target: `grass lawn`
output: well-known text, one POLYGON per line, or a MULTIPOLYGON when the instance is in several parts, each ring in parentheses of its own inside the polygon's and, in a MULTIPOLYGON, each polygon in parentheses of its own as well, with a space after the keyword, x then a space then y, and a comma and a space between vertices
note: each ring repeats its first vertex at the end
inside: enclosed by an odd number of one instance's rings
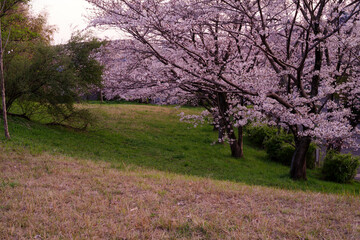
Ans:
POLYGON ((34 155, 46 152, 53 154, 70 156, 76 158, 110 162, 111 166, 120 169, 132 167, 138 167, 175 173, 243 183, 249 185, 257 185, 296 190, 305 190, 329 193, 335 193, 355 195, 359 195, 360 183, 356 182, 349 184, 339 184, 320 180, 319 172, 315 170, 308 170, 308 181, 304 182, 298 181, 292 181, 289 177, 289 168, 267 160, 265 152, 249 145, 245 138, 244 151, 245 157, 241 159, 235 159, 230 156, 230 150, 228 145, 211 145, 217 137, 217 133, 212 131, 212 126, 199 126, 195 129, 189 124, 180 122, 178 115, 181 111, 191 114, 199 113, 202 109, 192 108, 179 109, 168 106, 167 107, 136 104, 87 104, 78 106, 89 108, 96 117, 98 121, 85 132, 76 131, 60 127, 46 126, 37 123, 29 122, 23 119, 10 117, 10 132, 13 140, 7 141, 1 136, 5 148, 12 149, 27 148, 34 155))
MULTIPOLYGON (((177 115, 181 110, 172 107, 126 104, 92 104, 80 106, 90 108, 99 121, 85 133, 59 127, 50 127, 17 118, 10 118, 11 141, 2 140, 0 155, 0 239, 7 239, 299 239, 360 239, 360 208, 359 183, 341 185, 319 180, 316 171, 309 171, 309 182, 294 182, 288 178, 288 168, 266 160, 265 152, 245 144, 245 159, 234 159, 230 157, 229 146, 211 145, 217 136, 209 126, 193 128, 188 124, 179 122, 177 115)), ((195 113, 202 110, 191 108, 185 108, 186 113, 195 113)))

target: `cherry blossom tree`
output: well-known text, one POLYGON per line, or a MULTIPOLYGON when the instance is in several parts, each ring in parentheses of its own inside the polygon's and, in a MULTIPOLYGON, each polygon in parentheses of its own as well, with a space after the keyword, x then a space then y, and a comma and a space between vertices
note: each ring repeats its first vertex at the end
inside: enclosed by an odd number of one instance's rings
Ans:
MULTIPOLYGON (((243 156, 242 143, 242 133, 238 140, 234 130, 235 125, 241 134, 244 122, 243 117, 239 118, 231 109, 238 106, 243 101, 243 96, 238 95, 237 82, 239 78, 231 80, 223 76, 230 74, 228 69, 237 70, 235 74, 239 74, 243 71, 247 71, 255 65, 256 60, 251 49, 245 44, 233 32, 221 30, 220 25, 221 21, 229 21, 233 16, 220 14, 213 9, 211 2, 201 1, 106 1, 90 0, 99 10, 93 24, 115 26, 127 33, 140 44, 142 49, 136 48, 138 53, 142 53, 141 57, 142 63, 137 65, 147 69, 149 74, 138 76, 137 84, 142 84, 146 87, 151 81, 151 86, 161 78, 160 85, 167 88, 167 92, 171 89, 181 89, 180 93, 190 93, 205 104, 217 120, 217 125, 224 128, 230 143, 233 156, 239 157, 243 156), (250 66, 244 63, 249 60, 253 62, 250 66), (234 101, 234 98, 242 99, 241 101, 234 101), (158 63, 153 63, 155 58, 158 63)), ((229 23, 229 27, 233 29, 242 28, 241 23, 229 23)), ((137 55, 133 53, 127 55, 129 60, 137 55)), ((121 71, 124 77, 132 71, 121 71)), ((146 95, 144 91, 136 91, 142 94, 146 95)), ((155 88, 148 88, 151 92, 155 88)))
POLYGON ((306 179, 306 168, 305 155, 312 139, 329 144, 340 142, 347 145, 355 143, 353 137, 355 133, 348 120, 351 115, 350 109, 346 107, 346 95, 350 101, 359 87, 359 73, 354 69, 359 67, 357 61, 359 51, 356 45, 359 41, 359 1, 329 1, 325 0, 311 1, 262 1, 257 0, 253 1, 222 1, 224 9, 238 12, 242 22, 245 17, 248 24, 246 31, 241 34, 251 41, 253 46, 260 50, 262 55, 266 56, 267 64, 261 69, 269 74, 265 75, 256 69, 253 76, 255 80, 254 88, 258 94, 255 98, 256 105, 269 116, 276 118, 281 125, 291 130, 294 135, 296 147, 291 166, 291 177, 295 179, 306 179))
MULTIPOLYGON (((211 89, 201 88, 196 81, 186 81, 180 82, 177 69, 170 65, 166 65, 157 60, 151 53, 135 42, 127 40, 110 42, 97 57, 102 64, 106 66, 106 70, 104 74, 104 91, 105 95, 108 99, 121 98, 130 100, 148 98, 154 100, 158 103, 199 104, 205 107, 208 114, 197 116, 193 115, 189 116, 182 116, 181 120, 189 122, 194 122, 195 126, 197 121, 203 122, 203 117, 212 114, 214 121, 212 122, 219 132, 218 142, 223 142, 224 138, 232 141, 235 146, 232 152, 235 157, 240 157, 243 155, 242 146, 242 128, 236 120, 236 116, 230 116, 229 105, 234 105, 229 103, 226 92, 215 92, 211 89), (235 133, 231 130, 234 123, 240 132, 238 140, 236 138, 235 133), (225 119, 227 119, 228 131, 229 134, 225 134, 225 119)), ((234 100, 235 105, 239 103, 234 100)))
MULTIPOLYGON (((95 25, 116 27, 125 32, 157 61, 158 70, 152 71, 151 78, 162 79, 166 84, 173 83, 178 87, 192 93, 198 93, 211 103, 213 111, 226 129, 233 156, 241 156, 241 145, 236 139, 233 127, 238 126, 240 133, 249 116, 261 120, 287 128, 294 134, 296 148, 292 161, 290 174, 293 179, 306 179, 306 153, 312 140, 327 144, 341 143, 342 146, 356 145, 353 138, 356 131, 349 121, 354 116, 351 108, 357 109, 359 78, 358 64, 359 20, 359 1, 331 0, 310 1, 306 0, 243 0, 165 0, 87 0, 97 8, 93 23, 95 25), (165 66, 173 77, 163 78, 155 75, 165 66), (252 108, 246 108, 245 102, 251 103, 252 108)), ((143 63, 153 69, 153 60, 148 63, 143 63)))

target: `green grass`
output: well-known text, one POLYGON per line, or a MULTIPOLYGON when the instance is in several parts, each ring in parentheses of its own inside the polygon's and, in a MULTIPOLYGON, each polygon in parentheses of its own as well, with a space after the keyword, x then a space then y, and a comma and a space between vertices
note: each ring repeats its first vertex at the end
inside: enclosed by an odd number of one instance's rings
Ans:
POLYGON ((258 185, 297 190, 306 190, 333 193, 359 194, 360 188, 360 183, 356 182, 349 184, 339 184, 320 180, 320 176, 318 170, 308 170, 308 181, 294 181, 289 178, 289 168, 267 160, 265 152, 249 145, 245 137, 244 150, 245 157, 241 159, 235 159, 231 157, 228 145, 211 145, 217 137, 217 133, 212 131, 212 126, 201 126, 194 128, 189 124, 180 122, 177 115, 182 111, 189 113, 199 113, 202 109, 194 108, 177 109, 173 107, 165 107, 149 105, 129 104, 92 104, 84 105, 91 110, 98 120, 96 125, 91 126, 87 132, 76 131, 60 127, 50 127, 18 118, 10 117, 10 133, 13 140, 7 141, 1 136, 1 141, 5 142, 5 146, 12 148, 26 147, 34 154, 38 154, 44 151, 56 154, 61 154, 77 158, 83 158, 97 161, 102 160, 111 162, 114 167, 121 168, 128 165, 138 166, 181 174, 205 177, 221 180, 240 182, 251 185, 258 185))

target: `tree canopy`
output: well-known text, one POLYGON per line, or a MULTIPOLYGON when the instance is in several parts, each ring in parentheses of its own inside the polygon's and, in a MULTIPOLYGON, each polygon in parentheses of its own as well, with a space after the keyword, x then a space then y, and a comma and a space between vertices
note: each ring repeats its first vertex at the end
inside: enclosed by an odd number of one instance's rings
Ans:
MULTIPOLYGON (((89 114, 82 110, 80 111, 74 108, 74 103, 81 100, 81 96, 96 88, 100 87, 101 83, 102 67, 95 59, 93 55, 96 51, 103 43, 92 37, 85 36, 75 32, 67 44, 55 46, 49 45, 54 31, 54 27, 47 25, 46 16, 41 15, 35 16, 31 14, 25 1, 20 1, 1 18, 3 33, 7 32, 8 40, 7 49, 4 54, 4 71, 6 87, 6 109, 11 111, 15 102, 18 109, 20 107, 20 115, 30 119, 34 113, 41 111, 46 111, 49 116, 52 124, 65 124, 70 122, 74 123, 77 127, 85 127, 88 123, 89 114)), ((19 109, 17 113, 19 116, 19 109)))
MULTIPOLYGON (((179 0, 161 1, 143 0, 139 1, 87 0, 95 6, 93 22, 93 26, 108 26, 115 27, 128 34, 139 46, 134 45, 129 48, 140 55, 151 56, 157 60, 157 64, 150 64, 166 71, 171 78, 162 78, 163 71, 150 70, 152 74, 160 74, 151 78, 161 87, 173 85, 174 89, 179 88, 191 93, 197 93, 215 104, 213 111, 218 113, 219 118, 238 127, 247 123, 246 119, 256 119, 288 129, 294 136, 296 148, 291 167, 291 176, 295 179, 306 179, 305 156, 311 140, 329 145, 358 146, 353 138, 358 130, 348 122, 353 115, 347 103, 350 96, 355 96, 359 85, 359 73, 358 55, 360 1, 328 1, 324 0, 310 1, 303 0, 293 1, 274 0, 228 1, 206 0, 193 1, 179 0), (242 105, 246 100, 251 108, 242 105), (347 81, 338 81, 345 77, 347 81)), ((144 76, 136 79, 146 85, 144 76)), ((227 132, 230 137, 233 133, 231 125, 227 132)))

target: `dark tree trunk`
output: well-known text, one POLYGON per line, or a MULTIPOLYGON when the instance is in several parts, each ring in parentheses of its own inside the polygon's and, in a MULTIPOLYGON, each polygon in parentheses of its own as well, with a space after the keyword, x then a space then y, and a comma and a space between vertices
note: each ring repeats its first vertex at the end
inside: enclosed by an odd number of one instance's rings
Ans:
POLYGON ((242 148, 240 146, 236 140, 235 138, 235 141, 230 142, 230 146, 232 154, 232 157, 238 158, 242 158, 243 156, 242 148))
POLYGON ((104 98, 102 89, 100 89, 100 100, 102 104, 104 102, 104 98))
MULTIPOLYGON (((238 158, 242 158, 243 156, 242 135, 241 133, 241 137, 239 134, 239 139, 237 140, 235 133, 234 133, 232 125, 229 123, 227 123, 226 127, 226 131, 228 135, 229 139, 230 148, 231 148, 232 157, 238 158)), ((240 135, 240 131, 239 129, 239 133, 240 135)), ((242 129, 241 130, 242 132, 242 129)))
POLYGON ((237 140, 234 132, 232 130, 232 133, 228 134, 230 139, 229 140, 232 156, 233 157, 238 158, 242 158, 243 156, 243 151, 242 147, 237 140))
POLYGON ((219 132, 218 133, 218 137, 216 141, 216 144, 224 144, 225 130, 225 126, 222 120, 222 119, 221 117, 218 123, 219 124, 214 124, 213 127, 213 131, 219 132))
POLYGON ((306 173, 306 156, 309 146, 311 142, 311 138, 309 137, 295 137, 295 151, 292 160, 290 173, 290 177, 295 180, 307 180, 306 173))
MULTIPOLYGON (((322 49, 322 48, 319 44, 315 49, 315 62, 314 69, 315 71, 319 71, 321 70, 322 62, 322 54, 323 56, 322 49)), ((311 87, 311 96, 313 97, 318 95, 318 91, 320 82, 320 76, 319 74, 315 74, 312 78, 311 87)), ((314 26, 314 31, 315 35, 319 34, 320 32, 320 25, 317 23, 315 23, 314 26)))
POLYGON ((219 127, 218 130, 218 138, 217 143, 222 144, 224 144, 225 130, 223 127, 219 127))
POLYGON ((238 128, 238 144, 240 148, 241 156, 242 158, 244 154, 243 151, 243 128, 244 127, 240 126, 238 128))
POLYGON ((221 120, 223 119, 219 120, 219 127, 217 128, 218 134, 218 138, 217 143, 222 144, 224 144, 225 130, 225 125, 223 120, 221 120))
POLYGON ((243 157, 243 154, 242 147, 239 143, 234 132, 233 126, 230 120, 227 111, 228 113, 229 107, 226 98, 226 94, 224 93, 218 93, 218 106, 221 119, 220 121, 224 124, 224 128, 227 135, 229 139, 229 141, 232 157, 239 158, 243 157))

